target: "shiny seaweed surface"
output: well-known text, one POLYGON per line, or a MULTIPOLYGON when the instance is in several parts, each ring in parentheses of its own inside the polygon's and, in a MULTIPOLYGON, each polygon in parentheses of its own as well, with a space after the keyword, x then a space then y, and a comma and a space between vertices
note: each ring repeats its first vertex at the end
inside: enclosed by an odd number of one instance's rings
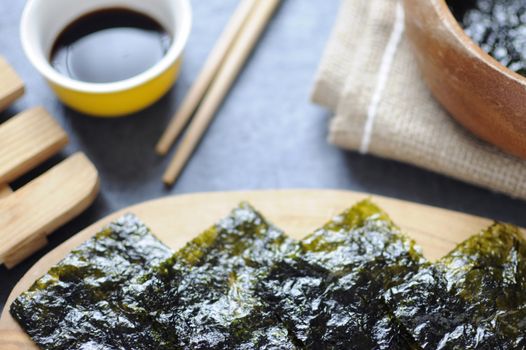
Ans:
POLYGON ((272 311, 255 293, 256 283, 267 275, 272 265, 294 247, 293 241, 285 236, 281 231, 266 222, 263 217, 247 204, 242 204, 225 219, 199 236, 169 259, 158 266, 148 275, 142 277, 127 288, 128 298, 136 301, 129 303, 142 307, 153 315, 152 323, 175 348, 191 349, 296 349, 294 342, 280 321, 274 318, 272 311))
POLYGON ((461 24, 468 35, 485 51, 491 55, 501 63, 519 74, 526 76, 526 2, 523 0, 449 0, 448 3, 454 15, 461 24))
POLYGON ((135 216, 128 215, 113 223, 71 253, 11 304, 11 313, 42 349, 236 349, 240 350, 265 349, 525 349, 526 342, 526 243, 518 229, 510 225, 496 224, 464 242, 436 263, 426 261, 413 241, 404 236, 383 211, 369 201, 364 201, 339 215, 301 241, 292 240, 266 220, 248 204, 242 204, 227 217, 201 234, 175 253, 159 242, 135 216))
POLYGON ((133 277, 143 273, 149 268, 171 256, 172 251, 154 237, 148 229, 133 215, 128 215, 113 223, 73 251, 41 278, 36 281, 30 289, 15 300, 10 309, 12 315, 18 321, 37 344, 44 349, 103 349, 132 348, 145 341, 154 342, 155 331, 148 327, 146 314, 129 313, 120 308, 122 297, 121 291, 125 284, 133 277))
POLYGON ((410 349, 416 347, 411 337, 391 313, 383 299, 383 291, 401 283, 418 270, 423 258, 412 241, 404 237, 380 209, 368 201, 364 201, 338 216, 300 242, 297 249, 274 267, 270 275, 259 285, 259 294, 275 309, 278 316, 306 349, 410 349))
POLYGON ((274 316, 271 310, 254 293, 255 284, 268 273, 272 264, 294 247, 293 241, 267 222, 247 204, 243 204, 226 218, 190 242, 178 252, 173 253, 154 238, 136 218, 129 216, 120 220, 71 253, 28 291, 17 299, 10 310, 12 314, 43 349, 250 349, 296 349, 295 345, 284 326, 274 316))
POLYGON ((427 349, 526 349, 526 343, 526 261, 526 243, 517 228, 503 224, 495 224, 480 234, 470 238, 436 263, 424 265, 413 278, 387 292, 386 297, 396 316, 406 326, 422 348, 427 349))

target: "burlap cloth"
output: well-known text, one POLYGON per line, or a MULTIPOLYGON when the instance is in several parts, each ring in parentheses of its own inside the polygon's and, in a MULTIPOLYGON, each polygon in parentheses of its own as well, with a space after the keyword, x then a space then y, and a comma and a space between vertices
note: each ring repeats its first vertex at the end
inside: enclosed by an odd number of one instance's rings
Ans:
POLYGON ((342 0, 342 5, 318 73, 312 100, 331 109, 335 114, 330 123, 329 141, 341 147, 409 163, 480 186, 526 200, 526 162, 510 156, 479 140, 455 122, 433 98, 422 80, 407 40, 404 35, 404 14, 401 4, 396 0, 342 0))

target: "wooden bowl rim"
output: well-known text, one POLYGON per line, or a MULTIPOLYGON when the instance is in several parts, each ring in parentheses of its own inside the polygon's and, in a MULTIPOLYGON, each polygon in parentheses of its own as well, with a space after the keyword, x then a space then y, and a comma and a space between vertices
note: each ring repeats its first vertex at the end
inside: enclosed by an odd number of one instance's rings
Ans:
POLYGON ((469 37, 448 7, 446 0, 432 0, 431 2, 433 7, 441 21, 457 41, 467 50, 469 54, 477 58, 489 68, 501 74, 525 87, 526 87, 526 78, 518 73, 513 71, 499 62, 492 56, 486 52, 474 41, 469 37))

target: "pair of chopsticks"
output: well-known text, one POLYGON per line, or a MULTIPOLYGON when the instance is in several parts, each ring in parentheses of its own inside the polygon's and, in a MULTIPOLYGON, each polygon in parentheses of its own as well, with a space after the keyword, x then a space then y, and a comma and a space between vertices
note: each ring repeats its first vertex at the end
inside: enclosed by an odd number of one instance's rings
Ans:
POLYGON ((195 112, 194 117, 187 129, 186 133, 162 179, 166 185, 172 185, 178 177, 213 118, 215 113, 231 87, 281 0, 242 0, 208 58, 203 69, 167 128, 156 147, 157 154, 165 155, 178 137, 195 112))

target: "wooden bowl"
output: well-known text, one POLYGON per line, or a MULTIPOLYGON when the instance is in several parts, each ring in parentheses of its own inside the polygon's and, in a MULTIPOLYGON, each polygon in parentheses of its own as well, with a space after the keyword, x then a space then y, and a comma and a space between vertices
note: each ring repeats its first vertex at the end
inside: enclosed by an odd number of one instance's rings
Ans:
POLYGON ((444 0, 404 0, 407 34, 415 52, 418 64, 425 80, 436 99, 447 109, 458 122, 481 138, 516 156, 526 159, 526 78, 512 71, 499 63, 471 40, 454 17, 444 0))

